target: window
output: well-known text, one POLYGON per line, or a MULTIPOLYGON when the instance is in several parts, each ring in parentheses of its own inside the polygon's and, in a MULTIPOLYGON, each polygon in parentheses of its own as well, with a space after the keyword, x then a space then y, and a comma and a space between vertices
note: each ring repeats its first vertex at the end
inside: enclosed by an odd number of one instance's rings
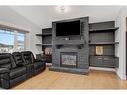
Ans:
POLYGON ((0 29, 0 53, 11 53, 17 51, 21 51, 25 50, 25 34, 17 31, 10 30, 8 29, 9 30, 5 29, 0 29))

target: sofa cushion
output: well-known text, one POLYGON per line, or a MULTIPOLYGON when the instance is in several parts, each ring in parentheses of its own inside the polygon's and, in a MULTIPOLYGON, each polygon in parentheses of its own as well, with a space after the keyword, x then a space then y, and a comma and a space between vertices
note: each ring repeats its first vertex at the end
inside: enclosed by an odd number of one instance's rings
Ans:
POLYGON ((34 57, 32 52, 28 51, 24 51, 23 53, 22 51, 22 54, 27 64, 33 64, 35 58, 34 57))
POLYGON ((19 52, 14 52, 13 55, 15 62, 18 67, 23 66, 26 64, 24 59, 23 58, 21 53, 19 52))
POLYGON ((12 62, 11 58, 11 54, 7 53, 4 54, 4 53, 0 55, 0 67, 2 67, 6 68, 11 69, 13 63, 12 62))
POLYGON ((16 68, 12 70, 11 70, 10 74, 10 78, 13 79, 25 74, 26 74, 26 67, 20 67, 16 68))

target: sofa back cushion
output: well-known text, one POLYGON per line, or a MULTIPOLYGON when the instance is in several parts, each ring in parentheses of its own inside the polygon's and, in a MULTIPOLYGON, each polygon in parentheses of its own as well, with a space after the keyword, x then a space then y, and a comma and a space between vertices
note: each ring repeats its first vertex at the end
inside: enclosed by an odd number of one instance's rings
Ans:
POLYGON ((32 64, 33 63, 35 59, 32 52, 30 51, 25 51, 23 52, 22 53, 22 54, 27 64, 32 64))
POLYGON ((20 66, 24 66, 26 63, 24 59, 23 58, 22 54, 19 52, 15 52, 11 54, 13 55, 16 65, 19 67, 20 66))
POLYGON ((0 55, 0 67, 4 67, 10 69, 17 67, 16 66, 15 62, 14 61, 13 56, 9 53, 3 53, 1 54, 0 55))

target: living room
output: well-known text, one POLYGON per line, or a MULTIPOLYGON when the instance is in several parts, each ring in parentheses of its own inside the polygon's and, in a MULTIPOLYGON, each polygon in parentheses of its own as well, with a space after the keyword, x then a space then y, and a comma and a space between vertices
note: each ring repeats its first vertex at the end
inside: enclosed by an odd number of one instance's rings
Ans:
POLYGON ((126 35, 127 27, 127 6, 111 6, 106 5, 102 6, 92 5, 45 5, 27 5, 23 6, 19 5, 17 6, 10 5, 6 6, 0 6, 0 89, 18 90, 22 89, 23 90, 29 89, 30 90, 35 90, 39 89, 44 90, 53 89, 57 90, 76 89, 80 90, 93 89, 127 89, 127 72, 126 57, 127 53, 126 50, 127 46, 126 42, 127 38, 126 35))

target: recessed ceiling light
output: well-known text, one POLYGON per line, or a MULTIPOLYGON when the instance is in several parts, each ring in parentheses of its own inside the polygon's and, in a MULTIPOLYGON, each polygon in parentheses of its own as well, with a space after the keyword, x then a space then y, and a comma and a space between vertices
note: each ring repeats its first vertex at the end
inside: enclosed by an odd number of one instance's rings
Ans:
POLYGON ((57 12, 62 13, 66 13, 70 11, 70 7, 68 6, 57 6, 56 9, 57 12))

